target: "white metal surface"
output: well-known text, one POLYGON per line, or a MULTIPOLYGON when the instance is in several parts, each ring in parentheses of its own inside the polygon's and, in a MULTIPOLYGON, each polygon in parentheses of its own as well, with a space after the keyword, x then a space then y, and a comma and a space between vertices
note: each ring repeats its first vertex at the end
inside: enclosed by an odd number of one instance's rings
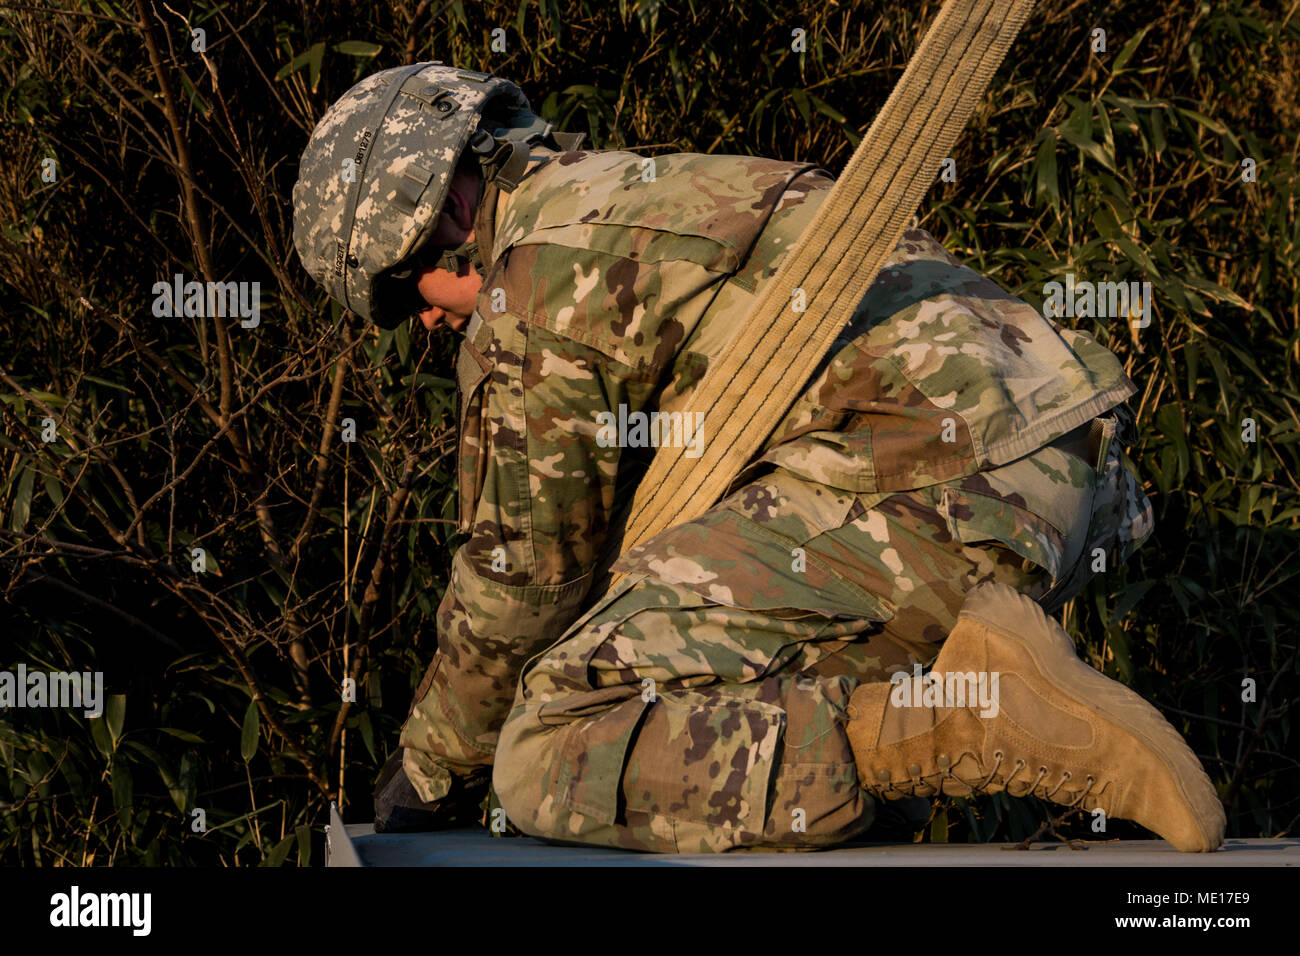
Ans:
MULTIPOLYGON (((646 854, 603 848, 552 845, 530 838, 497 838, 480 828, 411 834, 374 834, 371 824, 353 824, 339 829, 358 863, 342 863, 342 851, 326 865, 401 866, 707 866, 809 867, 842 866, 886 867, 911 866, 965 867, 1118 866, 1147 867, 1300 866, 1300 839, 1229 839, 1219 851, 1207 854, 1180 853, 1164 840, 1124 841, 1091 844, 1087 850, 1074 850, 1061 843, 1040 843, 1025 851, 1003 844, 858 844, 820 852, 735 852, 723 854, 646 854)), ((331 826, 332 845, 337 831, 331 826)))

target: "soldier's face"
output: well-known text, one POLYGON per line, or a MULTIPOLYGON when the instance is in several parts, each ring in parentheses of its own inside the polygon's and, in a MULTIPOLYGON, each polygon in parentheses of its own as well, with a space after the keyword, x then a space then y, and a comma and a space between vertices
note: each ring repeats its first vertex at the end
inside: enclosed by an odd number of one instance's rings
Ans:
MULTIPOLYGON (((417 275, 417 285, 420 295, 430 307, 417 312, 422 323, 430 332, 445 324, 459 333, 464 330, 475 307, 482 279, 472 266, 464 263, 458 273, 434 267, 425 267, 417 275)), ((453 177, 446 202, 428 242, 434 247, 454 246, 473 238, 473 216, 481 192, 479 176, 459 169, 453 177)))
POLYGON ((431 332, 445 324, 457 332, 463 332, 475 307, 478 294, 483 280, 472 266, 465 264, 458 273, 434 267, 425 268, 418 273, 417 288, 428 307, 418 312, 421 323, 431 332))

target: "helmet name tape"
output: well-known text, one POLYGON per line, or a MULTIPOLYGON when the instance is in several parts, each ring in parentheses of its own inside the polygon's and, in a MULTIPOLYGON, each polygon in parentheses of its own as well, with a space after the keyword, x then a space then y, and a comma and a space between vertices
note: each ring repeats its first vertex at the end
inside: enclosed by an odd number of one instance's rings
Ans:
POLYGON ((371 143, 372 131, 368 125, 363 130, 357 146, 357 150, 354 159, 355 163, 360 164, 371 143))
MULTIPOLYGON (((346 219, 343 231, 345 245, 350 249, 358 202, 365 179, 365 167, 368 162, 359 169, 345 212, 346 219)), ((380 130, 394 101, 407 80, 424 68, 424 64, 416 64, 403 69, 398 75, 390 80, 391 88, 384 98, 378 113, 380 117, 380 130)), ((342 290, 345 307, 351 309, 348 277, 344 273, 342 290)), ((369 160, 369 152, 365 159, 369 160)))

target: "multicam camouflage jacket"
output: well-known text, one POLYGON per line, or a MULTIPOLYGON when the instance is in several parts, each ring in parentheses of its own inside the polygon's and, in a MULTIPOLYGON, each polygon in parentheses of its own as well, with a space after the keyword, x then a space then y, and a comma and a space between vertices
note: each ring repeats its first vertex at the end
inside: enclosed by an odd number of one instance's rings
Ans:
MULTIPOLYGON (((539 652, 577 618, 589 596, 594 572, 652 447, 634 426, 637 412, 682 413, 686 439, 709 440, 707 419, 692 436, 691 393, 834 183, 828 174, 811 166, 756 158, 680 154, 646 159, 630 152, 540 153, 515 192, 489 190, 475 223, 487 275, 460 354, 460 530, 470 538, 454 557, 452 578, 438 621, 443 655, 498 654, 522 660, 539 652)), ((1021 458, 1119 404, 1135 390, 1115 357, 1086 334, 1060 327, 960 263, 924 231, 910 230, 853 315, 845 315, 845 330, 750 471, 775 464, 804 478, 853 492, 900 492, 967 476, 1021 458)))

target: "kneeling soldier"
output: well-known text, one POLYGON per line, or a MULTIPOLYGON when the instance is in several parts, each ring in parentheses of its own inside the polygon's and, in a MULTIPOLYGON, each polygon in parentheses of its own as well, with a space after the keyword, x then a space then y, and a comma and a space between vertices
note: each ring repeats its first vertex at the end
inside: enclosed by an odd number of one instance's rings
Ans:
POLYGON ((871 825, 876 798, 990 792, 1038 796, 1140 822, 1184 850, 1215 850, 1226 822, 1210 781, 1178 733, 1136 694, 1082 663, 1050 613, 1080 589, 1099 560, 1122 561, 1151 533, 1152 511, 1122 455, 1134 423, 1125 402, 1135 389, 1112 354, 1086 334, 1061 327, 960 263, 923 230, 907 231, 793 407, 721 503, 621 555, 607 581, 633 491, 655 447, 710 438, 691 404, 695 387, 826 196, 833 180, 814 166, 749 157, 588 151, 535 116, 512 83, 435 64, 417 64, 367 77, 328 110, 304 152, 295 197, 295 244, 308 271, 345 307, 388 327, 418 315, 425 326, 464 330, 460 355, 459 528, 470 538, 456 553, 438 619, 438 647, 376 795, 376 830, 425 829, 462 820, 491 780, 510 819, 523 831, 547 839, 667 852, 834 845, 871 825), (902 694, 895 676, 931 660, 935 693, 902 694))

